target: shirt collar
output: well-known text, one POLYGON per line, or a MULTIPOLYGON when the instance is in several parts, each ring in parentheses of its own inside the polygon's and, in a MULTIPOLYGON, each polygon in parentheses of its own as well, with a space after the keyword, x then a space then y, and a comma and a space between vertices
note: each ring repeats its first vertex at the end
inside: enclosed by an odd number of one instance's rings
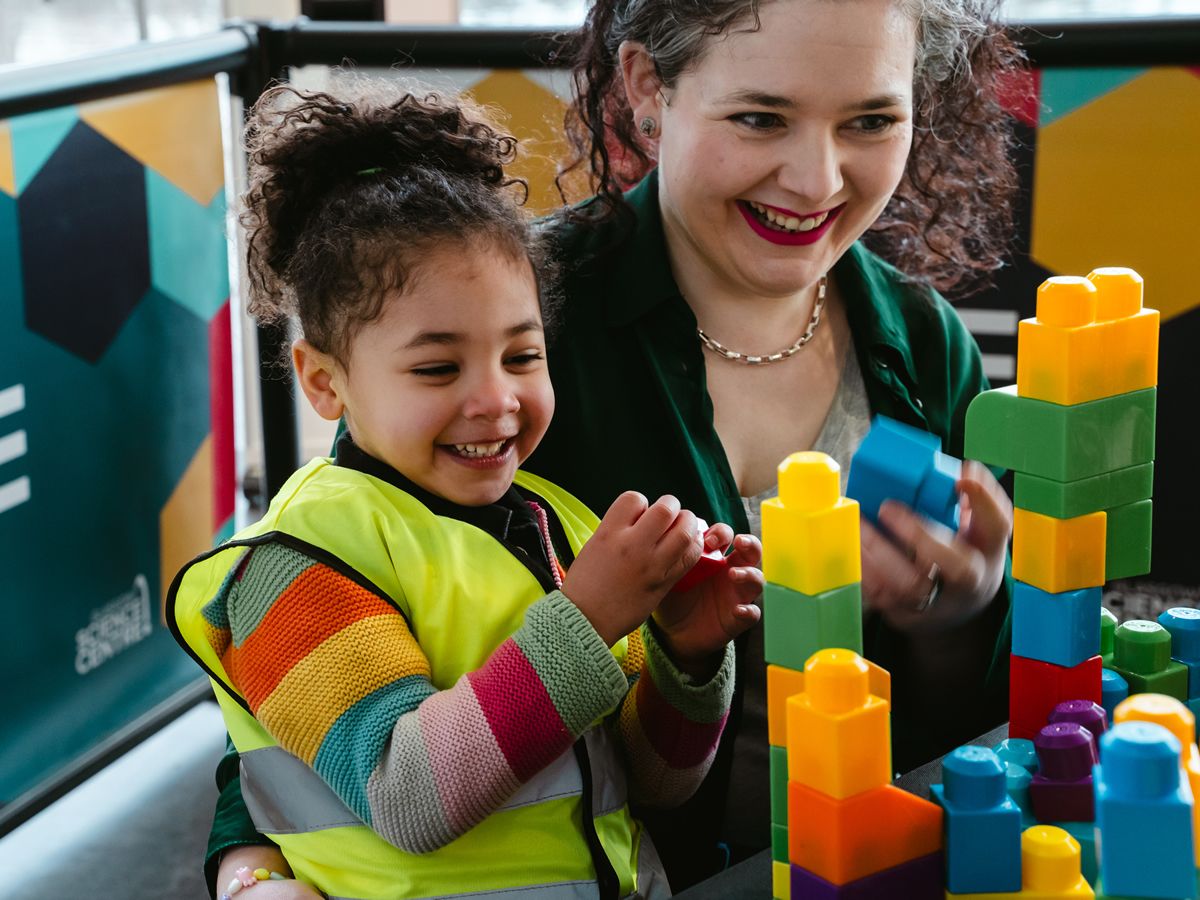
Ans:
MULTIPOLYGON (((627 325, 648 314, 666 300, 683 298, 672 273, 658 199, 658 174, 656 169, 623 196, 635 218, 632 227, 604 262, 610 266, 612 283, 626 288, 609 291, 606 299, 608 324, 615 326, 627 325)), ((871 254, 860 242, 855 242, 835 265, 834 271, 857 347, 899 368, 911 384, 915 382, 908 330, 896 294, 908 286, 909 279, 871 254)))
POLYGON ((508 539, 510 528, 533 521, 532 512, 514 484, 497 503, 477 507, 461 506, 424 489, 392 467, 365 452, 353 440, 348 430, 338 438, 335 448, 335 464, 375 477, 411 495, 436 515, 455 519, 474 526, 501 540, 508 539))

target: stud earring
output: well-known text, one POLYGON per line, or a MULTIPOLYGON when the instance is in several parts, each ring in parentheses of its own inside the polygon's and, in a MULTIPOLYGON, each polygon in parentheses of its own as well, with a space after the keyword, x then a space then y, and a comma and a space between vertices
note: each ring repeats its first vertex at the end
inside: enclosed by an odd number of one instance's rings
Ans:
POLYGON ((653 117, 647 116, 642 118, 639 124, 639 129, 642 134, 647 137, 653 137, 656 135, 658 126, 656 121, 653 117))

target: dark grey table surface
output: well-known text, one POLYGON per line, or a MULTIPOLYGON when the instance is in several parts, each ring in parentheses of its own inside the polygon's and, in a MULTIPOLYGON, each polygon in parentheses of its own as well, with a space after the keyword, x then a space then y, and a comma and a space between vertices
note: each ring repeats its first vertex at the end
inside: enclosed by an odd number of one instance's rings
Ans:
MULTIPOLYGON (((771 851, 767 849, 703 882, 675 895, 686 900, 764 900, 773 894, 771 858, 771 851)), ((930 786, 941 782, 942 762, 940 758, 902 776, 895 781, 896 786, 927 799, 930 786)), ((992 746, 1007 737, 1007 723, 969 742, 976 745, 992 746)))

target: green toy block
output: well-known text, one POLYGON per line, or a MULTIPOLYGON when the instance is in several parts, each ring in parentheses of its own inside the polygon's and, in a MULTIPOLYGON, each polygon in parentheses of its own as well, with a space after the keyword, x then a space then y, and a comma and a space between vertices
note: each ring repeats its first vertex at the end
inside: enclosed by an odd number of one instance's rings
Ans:
POLYGON ((1069 406, 1018 396, 1015 385, 978 394, 968 407, 964 456, 984 463, 1059 482, 1071 482, 1154 461, 1156 393, 1155 387, 1069 406))
POLYGON ((1116 615, 1106 608, 1102 607, 1101 611, 1100 652, 1103 668, 1112 668, 1114 652, 1114 637, 1118 622, 1116 615))
POLYGON ((773 824, 786 824, 788 819, 788 796, 787 785, 788 781, 787 754, 786 747, 769 746, 769 764, 771 788, 771 820, 773 824))
POLYGON ((1107 520, 1105 567, 1106 581, 1146 574, 1150 571, 1151 563, 1152 500, 1145 499, 1106 510, 1107 520))
POLYGON ((771 827, 772 837, 772 860, 778 862, 789 863, 788 831, 787 826, 773 823, 771 827))
POLYGON ((833 647, 863 652, 862 633, 861 588, 857 582, 815 595, 808 595, 768 582, 764 585, 763 606, 764 649, 767 663, 802 671, 808 658, 818 650, 833 647))
POLYGON ((1174 697, 1184 703, 1188 700, 1188 669, 1186 665, 1172 660, 1164 669, 1150 674, 1140 674, 1113 664, 1111 668, 1127 680, 1130 694, 1143 693, 1156 693, 1174 697))
POLYGON ((1014 477, 1014 506, 1056 518, 1072 518, 1150 498, 1152 494, 1154 463, 1145 463, 1074 481, 1061 482, 1023 473, 1016 473, 1014 477))

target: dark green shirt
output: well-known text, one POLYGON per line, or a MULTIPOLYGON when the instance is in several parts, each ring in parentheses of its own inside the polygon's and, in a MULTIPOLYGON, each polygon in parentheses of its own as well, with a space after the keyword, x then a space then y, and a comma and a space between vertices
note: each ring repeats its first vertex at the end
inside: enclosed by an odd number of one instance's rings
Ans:
MULTIPOLYGON (((743 504, 715 428, 696 321, 671 274, 657 200, 657 176, 652 174, 627 195, 635 219, 630 227, 617 218, 594 227, 550 223, 564 271, 563 304, 549 356, 557 410, 545 439, 525 467, 573 492, 599 514, 624 490, 638 490, 651 498, 670 493, 708 522, 727 522, 740 532, 748 530, 743 504)), ((929 288, 911 281, 856 243, 834 268, 872 410, 939 434, 948 453, 962 457, 965 411, 971 399, 987 386, 976 344, 948 303, 929 288)), ((1007 711, 1008 595, 1004 592, 971 627, 971 639, 981 648, 971 665, 936 684, 917 683, 912 643, 871 614, 864 623, 866 655, 891 671, 893 679, 893 766, 898 771, 908 771, 1004 721, 1007 711)), ((701 791, 681 809, 664 813, 643 811, 676 891, 720 866, 717 844, 740 708, 738 697, 714 768, 701 791)), ((209 851, 247 841, 253 830, 237 793, 223 785, 209 851)))

